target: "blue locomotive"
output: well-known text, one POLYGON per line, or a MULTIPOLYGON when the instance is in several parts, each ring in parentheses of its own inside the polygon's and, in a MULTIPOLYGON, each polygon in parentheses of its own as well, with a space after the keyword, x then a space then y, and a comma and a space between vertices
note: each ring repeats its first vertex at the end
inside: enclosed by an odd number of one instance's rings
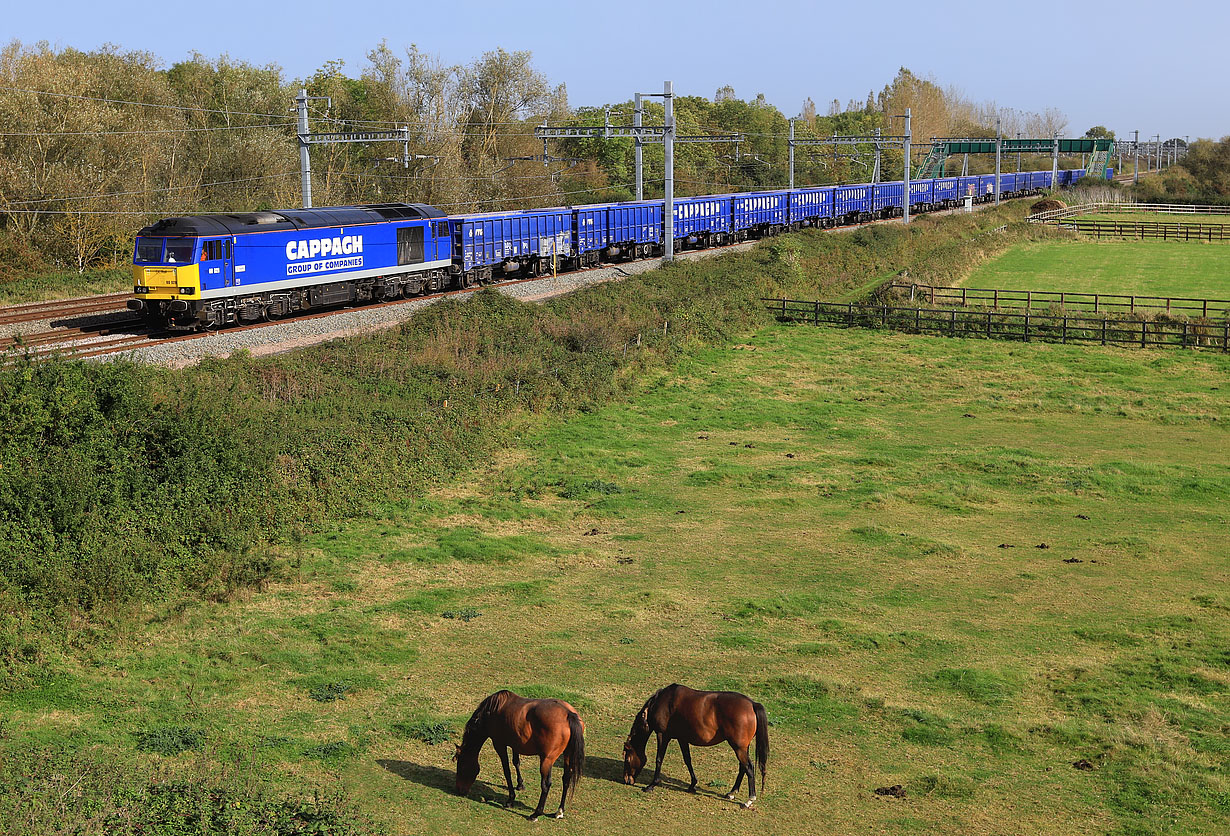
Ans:
MULTIPOLYGON (((654 200, 558 208, 448 216, 424 204, 389 204, 179 217, 161 220, 139 231, 134 249, 134 298, 127 304, 155 326, 172 330, 196 330, 271 319, 332 306, 400 298, 514 278, 529 277, 661 254, 666 232, 663 200, 654 200)), ((675 201, 671 230, 677 250, 711 247, 808 227, 831 227, 901 214, 902 181, 680 198, 675 201)), ((956 207, 967 195, 981 203, 995 198, 993 175, 918 180, 910 183, 910 210, 922 212, 956 207)), ((1036 194, 1055 185, 1050 170, 1001 175, 1001 197, 1036 194)), ((1058 186, 1074 183, 1086 173, 1081 169, 1060 172, 1058 186)))

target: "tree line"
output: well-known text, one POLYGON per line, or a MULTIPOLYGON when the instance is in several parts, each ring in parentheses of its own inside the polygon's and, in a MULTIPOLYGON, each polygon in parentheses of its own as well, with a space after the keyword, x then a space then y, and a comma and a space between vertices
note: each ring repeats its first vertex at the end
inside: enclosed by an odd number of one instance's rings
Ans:
MULTIPOLYGON (((544 143, 533 134, 535 125, 631 124, 632 100, 604 107, 570 107, 565 84, 548 81, 525 51, 492 50, 468 64, 450 64, 413 46, 399 53, 383 42, 368 53, 366 65, 355 75, 340 61, 328 62, 307 79, 287 79, 280 67, 194 54, 169 66, 151 53, 109 46, 90 52, 11 42, 0 54, 0 276, 123 265, 130 259, 134 230, 160 216, 294 207, 300 202, 297 128, 291 105, 301 86, 311 95, 310 128, 313 132, 409 129, 411 163, 405 168, 399 142, 312 146, 314 204, 325 205, 405 201, 431 203, 451 213, 629 199, 634 196, 633 140, 595 137, 544 143)), ((788 186, 788 117, 760 96, 743 101, 726 85, 711 98, 680 95, 675 101, 678 134, 743 133, 744 141, 680 145, 676 151, 675 185, 680 195, 788 186)), ((993 136, 996 112, 1004 119, 1004 134, 1046 135, 1067 125, 1059 112, 1024 113, 971 102, 962 93, 902 69, 880 92, 819 115, 811 98, 802 103, 795 125, 797 139, 902 131, 896 116, 911 106, 916 146, 937 135, 993 136)), ((870 179, 873 154, 869 146, 796 148, 796 184, 823 184, 870 179)), ((663 193, 663 149, 659 143, 644 147, 645 195, 652 198, 663 193)), ((885 150, 882 159, 883 179, 898 179, 902 152, 885 150)), ((645 102, 645 124, 661 124, 665 115, 660 101, 645 102)))

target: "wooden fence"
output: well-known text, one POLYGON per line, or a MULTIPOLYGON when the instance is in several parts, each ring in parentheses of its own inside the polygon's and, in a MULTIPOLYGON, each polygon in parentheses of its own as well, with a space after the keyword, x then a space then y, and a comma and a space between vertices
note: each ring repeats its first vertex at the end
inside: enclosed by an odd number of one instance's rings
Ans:
POLYGON ((950 287, 894 282, 885 289, 907 295, 910 301, 924 300, 930 305, 1034 310, 1058 305, 1066 310, 1089 311, 1096 313, 1135 313, 1183 315, 1203 318, 1230 319, 1230 299, 1210 299, 1073 292, 1061 291, 950 287))
POLYGON ((1123 221, 1075 219, 1057 221, 1058 227, 1094 237, 1098 240, 1105 238, 1144 240, 1204 241, 1230 241, 1230 225, 1220 224, 1149 221, 1123 221))
POLYGON ((1167 214, 1199 216, 1208 214, 1221 215, 1230 214, 1230 206, 1189 205, 1185 204, 1155 204, 1113 201, 1115 202, 1098 202, 1065 207, 1033 214, 1026 219, 1034 223, 1052 223, 1065 218, 1091 214, 1103 214, 1123 212, 1153 212, 1167 214))
POLYGON ((762 302, 782 321, 853 327, 888 328, 912 333, 993 339, 1141 347, 1199 348, 1230 351, 1230 321, 1207 323, 1140 321, 1098 317, 993 311, 959 310, 955 308, 896 307, 887 305, 843 304, 801 300, 764 298, 762 302))

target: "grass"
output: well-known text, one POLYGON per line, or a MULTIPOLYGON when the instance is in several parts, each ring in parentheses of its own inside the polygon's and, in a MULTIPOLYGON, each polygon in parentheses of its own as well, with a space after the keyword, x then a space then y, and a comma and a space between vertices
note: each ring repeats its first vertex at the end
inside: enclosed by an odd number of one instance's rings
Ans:
POLYGON ((14 278, 0 278, 0 305, 9 305, 33 302, 130 291, 133 285, 132 268, 116 268, 85 271, 85 273, 68 272, 56 273, 42 273, 14 278))
POLYGON ((1192 297, 1197 298, 1230 299, 1230 277, 1225 269, 1230 260, 1230 250, 1219 243, 1173 242, 1125 242, 1065 240, 1027 243, 977 267, 960 283, 968 287, 1192 297))
MULTIPOLYGON (((693 350, 644 380, 631 400, 564 419, 520 417, 508 431, 517 441, 471 477, 287 547, 280 578, 229 599, 148 605, 142 621, 50 660, 38 685, 0 697, 0 754, 48 746, 93 753, 173 777, 238 757, 273 786, 300 781, 345 785, 359 814, 395 833, 506 833, 524 823, 489 801, 502 796, 498 762, 488 749, 470 799, 452 796, 451 740, 481 697, 501 687, 569 699, 588 722, 588 773, 563 825, 578 834, 653 832, 703 834, 734 827, 769 833, 1213 833, 1226 822, 1230 666, 1226 584, 1230 359, 1215 356, 962 341, 853 330, 767 327, 739 344, 693 350), (774 729, 767 788, 753 813, 714 798, 734 780, 733 758, 725 747, 692 750, 703 793, 690 797, 673 782, 650 796, 619 784, 621 742, 647 693, 671 681, 744 691, 765 703, 774 729), (142 732, 196 746, 171 756, 139 748, 142 732), (900 784, 904 799, 874 794, 900 784)), ((517 814, 537 799, 536 760, 529 760, 517 814)), ((686 775, 676 748, 665 764, 670 779, 686 775)))

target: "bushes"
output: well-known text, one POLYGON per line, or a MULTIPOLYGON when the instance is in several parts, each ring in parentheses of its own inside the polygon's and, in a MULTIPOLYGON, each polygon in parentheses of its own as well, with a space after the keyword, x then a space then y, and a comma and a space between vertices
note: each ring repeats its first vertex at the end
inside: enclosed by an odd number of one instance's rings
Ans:
POLYGON ((192 781, 177 775, 149 776, 149 770, 124 763, 101 761, 86 753, 68 753, 45 749, 31 752, 6 751, 0 758, 0 779, 7 791, 0 794, 0 820, 6 824, 5 833, 34 834, 61 832, 71 822, 73 834, 145 834, 149 836, 178 836, 186 833, 279 836, 308 833, 324 836, 346 836, 379 832, 371 822, 357 812, 344 794, 323 792, 285 796, 271 793, 245 776, 192 775, 192 781))
MULTIPOLYGON (((7 429, 0 455, 0 596, 19 603, 16 616, 0 621, 0 656, 12 669, 40 652, 19 636, 31 612, 89 611, 186 588, 203 595, 222 595, 239 586, 258 584, 276 568, 265 547, 313 525, 421 494, 429 483, 465 470, 503 439, 508 415, 524 411, 555 414, 596 407, 622 395, 643 367, 668 362, 690 346, 726 342, 771 319, 758 300, 765 295, 826 296, 904 268, 922 280, 947 277, 1031 231, 981 235, 1024 211, 1024 207, 838 233, 808 232, 714 261, 688 261, 538 305, 523 304, 491 290, 429 307, 394 331, 336 341, 282 357, 217 359, 180 373, 119 363, 20 362, 0 370, 0 420, 7 429)), ((604 491, 606 485, 583 485, 576 489, 604 491)))
POLYGON ((241 433, 242 421, 214 413, 207 400, 168 401, 158 396, 158 383, 166 374, 127 364, 33 363, 22 361, 0 372, 0 421, 6 429, 0 452, 0 570, 5 584, 23 598, 47 608, 69 606, 87 609, 146 595, 186 581, 193 586, 205 586, 252 574, 241 556, 260 530, 260 522, 240 500, 250 484, 265 482, 268 468, 241 433))

